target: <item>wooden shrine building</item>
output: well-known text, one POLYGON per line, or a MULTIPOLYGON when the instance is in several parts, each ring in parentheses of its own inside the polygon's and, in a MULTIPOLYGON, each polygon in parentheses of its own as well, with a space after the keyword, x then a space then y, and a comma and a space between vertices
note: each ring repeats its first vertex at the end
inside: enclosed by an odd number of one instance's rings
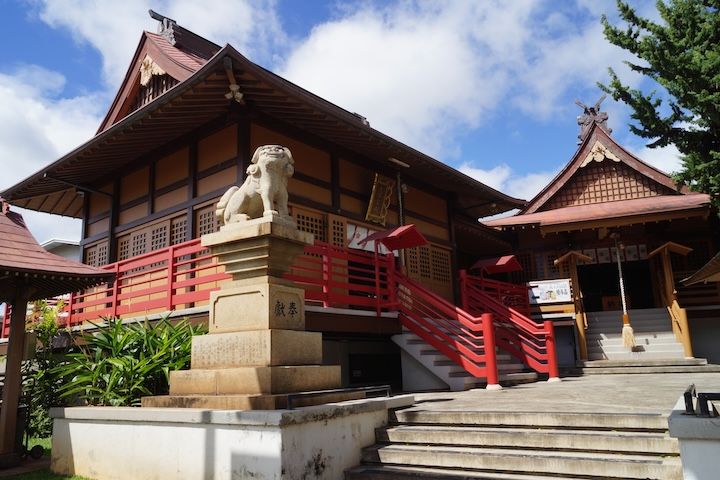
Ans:
MULTIPOLYGON (((448 300, 458 298, 458 269, 481 257, 507 250, 511 246, 498 232, 477 222, 478 218, 520 207, 525 202, 503 194, 372 128, 368 119, 338 107, 248 60, 230 45, 221 47, 178 25, 174 20, 154 14, 160 21, 159 33, 143 32, 123 82, 96 135, 86 143, 2 193, 12 204, 28 209, 82 219, 82 253, 85 264, 116 270, 118 284, 95 297, 74 297, 70 318, 89 319, 92 314, 139 316, 170 309, 188 313, 207 314, 207 288, 215 287, 223 276, 200 265, 201 250, 196 238, 219 229, 214 204, 230 186, 242 183, 256 147, 276 143, 290 148, 295 162, 295 173, 288 183, 291 213, 301 230, 313 233, 317 243, 372 253, 374 245, 359 242, 371 233, 413 223, 430 243, 398 253, 408 275, 448 300), (166 286, 159 286, 160 265, 169 269, 166 286), (197 278, 205 275, 208 282, 201 285, 197 278), (152 272, 141 278, 140 271, 152 272)), ((324 348, 358 378, 344 379, 349 383, 387 380, 387 357, 399 355, 387 338, 401 329, 396 316, 377 321, 370 293, 355 295, 371 307, 372 316, 348 309, 353 291, 361 291, 373 283, 363 271, 347 281, 359 287, 326 289, 317 309, 308 308, 307 328, 324 332, 333 345, 324 348)), ((325 275, 353 275, 359 261, 345 256, 341 265, 325 270, 325 275)))
POLYGON ((570 314, 574 317, 578 360, 703 357, 720 361, 720 350, 712 344, 719 333, 718 287, 716 283, 684 287, 679 283, 707 262, 718 250, 718 225, 716 213, 711 210, 709 196, 678 186, 669 176, 634 156, 612 138, 606 124, 607 116, 596 106, 578 120, 583 127, 578 150, 560 173, 515 216, 484 222, 489 226, 513 235, 513 252, 524 269, 512 274, 514 281, 534 283, 537 292, 546 292, 546 298, 537 300, 536 312, 546 316, 570 314), (622 304, 617 257, 618 250, 624 282, 625 302, 638 345, 631 351, 618 344, 622 323, 622 304), (552 299, 563 297, 551 291, 559 288, 568 290, 565 306, 552 299))

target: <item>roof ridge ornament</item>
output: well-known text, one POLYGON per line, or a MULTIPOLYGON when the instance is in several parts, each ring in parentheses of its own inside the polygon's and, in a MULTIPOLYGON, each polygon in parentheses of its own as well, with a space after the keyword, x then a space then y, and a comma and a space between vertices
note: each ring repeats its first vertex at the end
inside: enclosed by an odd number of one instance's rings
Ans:
POLYGON ((582 143, 590 132, 591 128, 594 124, 598 124, 610 134, 613 131, 607 125, 608 116, 607 112, 600 112, 600 105, 606 97, 604 93, 593 106, 588 106, 578 100, 574 102, 583 109, 583 114, 577 117, 577 122, 581 129, 578 135, 578 144, 582 143))
POLYGON ((151 9, 148 12, 150 17, 160 22, 158 26, 158 34, 164 37, 167 41, 173 45, 177 44, 176 43, 174 32, 174 27, 178 26, 175 20, 157 13, 151 9))
POLYGON ((0 198, 0 211, 3 215, 7 214, 10 209, 10 205, 1 195, 0 198))

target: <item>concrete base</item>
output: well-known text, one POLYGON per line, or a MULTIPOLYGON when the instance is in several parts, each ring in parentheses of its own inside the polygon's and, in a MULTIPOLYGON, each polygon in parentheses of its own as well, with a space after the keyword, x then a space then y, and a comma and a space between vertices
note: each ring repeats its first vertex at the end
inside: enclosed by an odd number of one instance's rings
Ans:
POLYGON ((131 478, 137 480, 164 479, 238 479, 243 478, 272 479, 343 478, 344 470, 360 463, 361 449, 375 443, 375 429, 388 423, 388 409, 410 406, 415 400, 411 395, 389 398, 370 399, 311 407, 288 411, 225 411, 196 409, 88 407, 53 409, 54 427, 52 451, 52 471, 59 474, 87 476, 96 480, 117 480, 131 478))
POLYGON ((718 478, 718 458, 720 458, 720 422, 718 417, 704 418, 686 414, 684 406, 684 399, 681 395, 668 419, 670 437, 678 438, 683 468, 683 479, 688 480, 701 480, 718 478))
MULTIPOLYGON (((237 395, 169 395, 146 397, 142 397, 142 407, 169 408, 196 408, 230 410, 271 410, 287 408, 289 394, 241 394, 237 395)), ((364 392, 339 392, 307 397, 299 397, 293 400, 293 407, 320 405, 326 403, 363 399, 365 396, 364 392)))

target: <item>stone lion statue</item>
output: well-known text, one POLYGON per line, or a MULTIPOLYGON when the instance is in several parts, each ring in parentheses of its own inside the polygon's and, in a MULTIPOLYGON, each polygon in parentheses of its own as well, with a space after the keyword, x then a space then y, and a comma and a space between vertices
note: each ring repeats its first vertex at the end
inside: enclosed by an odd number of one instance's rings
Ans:
POLYGON ((257 148, 251 160, 252 164, 247 169, 247 176, 241 187, 233 186, 223 195, 216 207, 216 214, 222 224, 234 223, 264 216, 280 215, 285 218, 289 218, 287 202, 288 198, 287 186, 288 180, 294 173, 294 161, 288 148, 278 145, 265 145, 257 148))

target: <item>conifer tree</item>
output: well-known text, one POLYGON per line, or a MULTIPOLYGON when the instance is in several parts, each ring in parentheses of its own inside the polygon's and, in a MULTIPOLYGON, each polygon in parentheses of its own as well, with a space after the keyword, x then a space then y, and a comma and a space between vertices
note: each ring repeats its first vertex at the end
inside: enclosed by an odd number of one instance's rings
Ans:
POLYGON ((634 54, 640 61, 636 63, 626 62, 631 69, 655 81, 662 89, 646 93, 623 84, 614 71, 610 69, 611 80, 609 85, 599 85, 603 90, 630 106, 636 125, 629 125, 632 132, 650 140, 649 147, 659 147, 674 144, 682 155, 683 166, 675 179, 688 185, 694 190, 711 194, 714 204, 720 207, 720 0, 658 0, 656 5, 662 21, 658 23, 642 17, 627 3, 617 0, 619 14, 626 26, 614 26, 603 16, 604 33, 608 41, 634 54))

